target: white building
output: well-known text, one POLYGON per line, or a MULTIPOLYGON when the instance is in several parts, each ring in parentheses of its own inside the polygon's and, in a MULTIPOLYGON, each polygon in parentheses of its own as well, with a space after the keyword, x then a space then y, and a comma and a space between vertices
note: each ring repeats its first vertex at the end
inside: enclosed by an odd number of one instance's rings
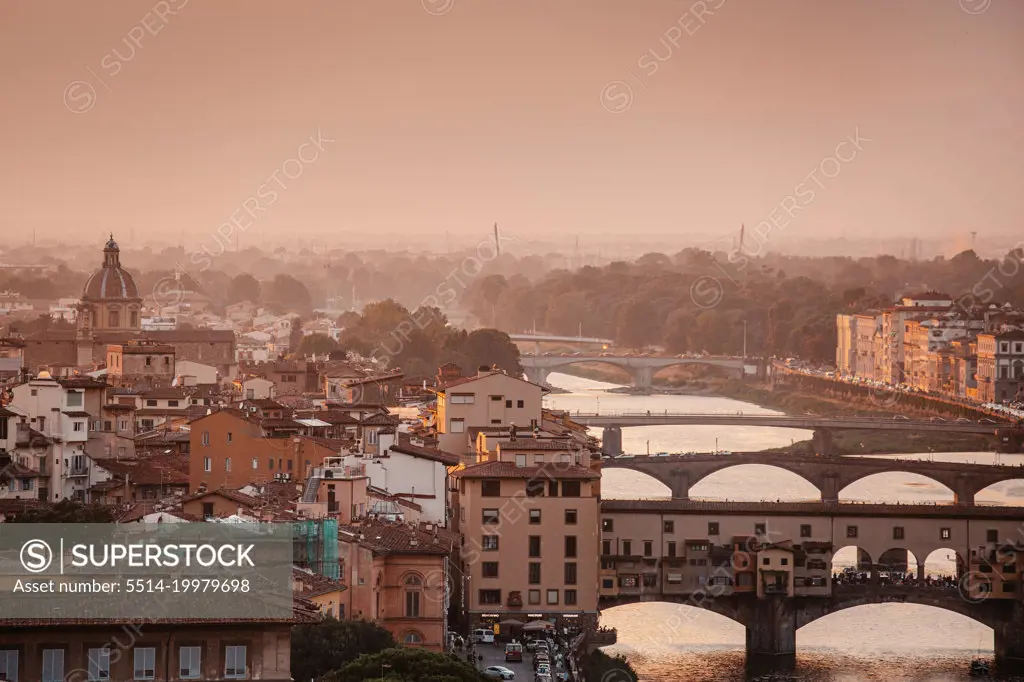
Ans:
POLYGON ((370 485, 396 497, 421 506, 420 521, 446 524, 448 478, 449 472, 460 464, 459 456, 427 448, 404 441, 400 443, 396 442, 394 434, 380 434, 380 455, 350 455, 344 459, 346 466, 363 465, 370 485))

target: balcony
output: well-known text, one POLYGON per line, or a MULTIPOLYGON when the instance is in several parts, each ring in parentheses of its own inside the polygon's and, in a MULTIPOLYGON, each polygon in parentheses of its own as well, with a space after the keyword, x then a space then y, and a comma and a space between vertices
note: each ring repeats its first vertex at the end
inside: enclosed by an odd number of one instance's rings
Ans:
POLYGON ((67 471, 66 469, 65 475, 68 477, 84 477, 88 476, 89 470, 87 466, 77 466, 73 465, 67 471))

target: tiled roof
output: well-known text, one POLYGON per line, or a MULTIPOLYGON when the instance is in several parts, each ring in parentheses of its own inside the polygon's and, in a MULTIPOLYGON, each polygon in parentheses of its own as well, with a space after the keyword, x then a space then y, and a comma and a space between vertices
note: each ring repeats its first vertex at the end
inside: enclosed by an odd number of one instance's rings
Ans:
POLYGON ((359 420, 344 411, 333 409, 327 410, 303 410, 295 415, 304 418, 311 418, 318 419, 333 425, 355 425, 359 424, 359 420))
POLYGON ((299 568, 293 567, 293 580, 302 583, 302 589, 297 592, 304 598, 308 598, 336 591, 342 591, 348 589, 342 581, 333 579, 308 571, 299 568))
POLYGON ((562 479, 595 480, 600 478, 600 474, 588 468, 576 465, 554 464, 521 467, 512 462, 495 461, 472 465, 453 473, 453 476, 461 478, 520 478, 524 479, 541 478, 562 479))
POLYGON ((131 482, 138 485, 180 485, 189 483, 188 470, 188 456, 183 454, 175 454, 165 455, 161 454, 142 458, 133 459, 111 460, 107 459, 99 461, 98 465, 119 478, 130 477, 131 482))
POLYGON ((368 416, 361 421, 361 425, 372 426, 378 425, 383 426, 394 425, 399 423, 399 418, 395 415, 377 413, 368 416))
POLYGON ((396 452, 423 459, 435 461, 443 464, 447 466, 456 466, 461 463, 461 459, 458 455, 430 448, 413 445, 407 442, 400 442, 391 446, 390 450, 396 452))
POLYGON ((507 438, 502 439, 497 445, 503 449, 514 450, 525 450, 566 451, 571 449, 570 441, 562 439, 550 439, 536 438, 528 437, 519 437, 514 441, 507 438))
POLYGON ((210 495, 217 495, 245 506, 251 509, 258 509, 261 505, 261 501, 257 498, 241 493, 236 490, 222 488, 214 490, 210 490, 205 492, 199 492, 184 498, 180 501, 183 503, 200 499, 210 495))
POLYGON ((412 554, 449 555, 458 544, 457 535, 444 529, 437 529, 436 533, 398 523, 374 522, 360 525, 347 525, 339 526, 339 536, 341 541, 356 542, 372 551, 375 555, 390 554, 412 554))
POLYGON ((445 393, 448 389, 468 383, 498 375, 503 375, 520 382, 533 385, 543 389, 544 392, 549 392, 549 389, 539 384, 534 383, 518 377, 511 376, 500 370, 493 370, 488 372, 468 377, 463 377, 447 381, 444 386, 436 391, 438 393, 445 393))

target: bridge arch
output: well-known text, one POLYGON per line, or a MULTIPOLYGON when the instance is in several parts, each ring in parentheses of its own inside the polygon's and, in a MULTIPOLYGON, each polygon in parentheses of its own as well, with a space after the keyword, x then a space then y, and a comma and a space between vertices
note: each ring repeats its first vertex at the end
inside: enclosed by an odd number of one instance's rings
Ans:
POLYGON ((923 562, 926 577, 952 576, 958 579, 966 572, 966 561, 962 553, 950 547, 941 547, 933 550, 924 557, 923 562))
POLYGON ((979 606, 961 598, 956 589, 949 594, 942 590, 931 591, 918 589, 903 590, 884 588, 876 589, 871 586, 859 586, 855 588, 838 590, 826 606, 798 608, 796 628, 800 629, 816 621, 856 607, 885 604, 913 604, 956 613, 976 623, 989 628, 995 627, 998 619, 998 613, 992 608, 979 608, 979 606))
MULTIPOLYGON (((803 501, 820 499, 821 491, 813 482, 804 476, 798 467, 773 464, 747 463, 736 463, 729 466, 719 467, 690 482, 689 492, 690 496, 723 499, 734 501, 803 501), (770 486, 764 486, 752 483, 745 489, 736 482, 737 477, 744 477, 749 481, 764 481, 764 474, 777 474, 781 472, 785 475, 779 480, 774 480, 770 486)), ((772 478, 780 479, 777 475, 772 478)))
POLYGON ((879 502, 954 502, 957 496, 955 490, 938 478, 918 473, 894 469, 889 471, 854 474, 841 477, 838 484, 838 497, 841 502, 845 500, 879 502), (897 498, 881 500, 871 496, 869 490, 873 487, 867 482, 871 479, 878 481, 885 476, 891 482, 895 476, 902 478, 903 489, 907 491, 897 498))
POLYGON ((1024 472, 1014 472, 1006 479, 989 484, 977 490, 975 494, 976 502, 988 504, 1004 504, 1008 502, 1011 504, 1024 505, 1024 472))
POLYGON ((862 546, 853 544, 848 544, 834 550, 832 557, 832 573, 843 573, 847 568, 851 568, 858 572, 864 571, 865 572, 870 571, 873 564, 873 558, 862 546))
POLYGON ((623 606, 638 604, 653 604, 671 605, 670 614, 663 624, 664 628, 671 631, 677 631, 687 624, 692 622, 701 610, 717 614, 739 625, 745 626, 750 619, 748 613, 735 600, 716 598, 710 594, 698 593, 674 596, 660 594, 644 595, 620 595, 612 598, 602 597, 599 603, 599 609, 603 614, 607 610, 623 606))

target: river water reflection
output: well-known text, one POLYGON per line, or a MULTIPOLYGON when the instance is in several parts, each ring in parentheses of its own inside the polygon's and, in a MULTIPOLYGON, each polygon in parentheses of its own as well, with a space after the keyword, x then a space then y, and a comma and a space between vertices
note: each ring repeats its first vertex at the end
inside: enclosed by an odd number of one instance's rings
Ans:
MULTIPOLYGON (((901 682, 944 682, 967 679, 969 662, 976 654, 992 655, 993 630, 960 615, 931 607, 906 604, 882 604, 857 607, 824 617, 800 629, 797 634, 797 666, 792 675, 758 677, 744 670, 744 626, 706 610, 666 603, 625 605, 602 612, 602 624, 618 628, 618 644, 606 651, 626 655, 644 680, 718 680, 728 682, 757 679, 797 679, 812 682, 860 682, 870 680, 901 682), (670 637, 664 623, 674 619, 670 637)), ((812 437, 809 431, 760 427, 651 426, 623 428, 623 450, 635 454, 715 450, 750 451, 782 446, 812 437)), ((641 396, 607 393, 614 385, 561 374, 550 374, 550 383, 571 393, 547 396, 546 406, 570 411, 733 412, 773 414, 773 410, 721 397, 661 395, 641 396)), ((692 498, 783 501, 818 499, 818 490, 795 474, 767 466, 748 465, 717 472, 690 488, 692 498)), ((922 503, 951 501, 954 495, 945 486, 915 474, 890 473, 871 476, 841 490, 840 500, 922 503)), ((603 474, 602 493, 605 498, 669 498, 669 488, 648 476, 624 470, 609 470, 603 474)), ((1024 455, 997 455, 993 453, 916 453, 884 456, 1010 465, 1024 465, 1024 455)), ((1021 478, 991 486, 977 495, 978 504, 1024 505, 1024 469, 1021 478)), ((953 573, 953 559, 938 552, 927 558, 927 573, 953 573)), ((852 547, 837 552, 835 565, 853 565, 852 547)))

